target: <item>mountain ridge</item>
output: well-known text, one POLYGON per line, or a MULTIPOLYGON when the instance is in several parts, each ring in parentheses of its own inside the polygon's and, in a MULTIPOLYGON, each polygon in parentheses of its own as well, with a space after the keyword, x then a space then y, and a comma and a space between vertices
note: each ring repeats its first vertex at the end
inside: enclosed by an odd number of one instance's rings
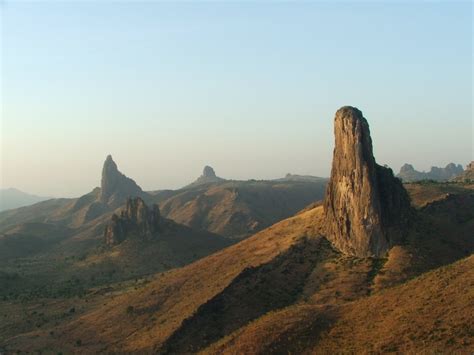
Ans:
POLYGON ((421 171, 417 171, 411 164, 406 163, 400 168, 400 172, 396 176, 401 179, 405 182, 414 182, 424 180, 444 181, 448 181, 454 179, 458 176, 462 174, 464 170, 462 165, 458 164, 450 163, 443 168, 433 166, 428 172, 421 171))

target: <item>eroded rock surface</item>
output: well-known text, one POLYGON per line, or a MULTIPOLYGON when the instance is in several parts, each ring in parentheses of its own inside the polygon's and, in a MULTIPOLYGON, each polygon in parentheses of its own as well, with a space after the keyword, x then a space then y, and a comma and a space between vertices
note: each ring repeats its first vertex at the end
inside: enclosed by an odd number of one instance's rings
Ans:
POLYGON ((122 210, 121 215, 113 214, 109 223, 106 227, 104 233, 104 237, 106 245, 115 245, 120 243, 129 238, 134 238, 144 240, 149 240, 156 237, 160 228, 160 221, 161 219, 158 205, 153 205, 151 209, 149 208, 141 198, 129 198, 124 209, 122 210))
POLYGON ((334 125, 335 145, 330 182, 327 187, 324 205, 326 220, 327 236, 336 248, 347 254, 361 257, 372 256, 381 256, 385 254, 391 245, 395 244, 403 239, 403 230, 408 221, 411 211, 409 198, 399 179, 394 177, 391 169, 377 165, 373 156, 372 143, 369 126, 361 111, 353 107, 343 107, 336 112, 334 125))

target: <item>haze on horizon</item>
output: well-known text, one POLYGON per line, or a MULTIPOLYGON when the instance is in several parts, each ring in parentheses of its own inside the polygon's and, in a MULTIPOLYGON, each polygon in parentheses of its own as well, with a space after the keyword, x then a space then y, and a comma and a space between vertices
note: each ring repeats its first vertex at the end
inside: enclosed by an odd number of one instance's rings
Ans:
POLYGON ((233 2, 170 3, 166 2, 48 2, 35 3, 4 1, 0 3, 1 19, 1 188, 14 187, 30 193, 62 197, 82 195, 100 184, 101 168, 107 154, 112 154, 120 170, 146 190, 182 187, 200 175, 204 165, 211 165, 220 177, 236 179, 262 179, 283 177, 287 172, 329 177, 333 145, 333 116, 339 106, 352 105, 361 109, 370 122, 376 160, 381 164, 388 164, 396 173, 404 162, 412 163, 419 171, 453 162, 465 165, 473 158, 472 87, 472 2, 403 3, 233 2))

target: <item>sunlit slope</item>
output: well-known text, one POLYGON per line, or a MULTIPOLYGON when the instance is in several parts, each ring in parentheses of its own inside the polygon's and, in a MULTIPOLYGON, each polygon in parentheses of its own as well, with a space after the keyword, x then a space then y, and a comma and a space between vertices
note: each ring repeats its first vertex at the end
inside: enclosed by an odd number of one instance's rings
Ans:
MULTIPOLYGON (((391 249, 386 257, 378 259, 349 257, 335 251, 324 237, 325 231, 322 207, 316 206, 278 223, 245 240, 186 266, 154 276, 149 283, 137 288, 102 296, 103 302, 98 302, 95 293, 89 293, 83 311, 44 329, 23 332, 6 340, 7 349, 27 351, 40 350, 79 352, 109 351, 175 353, 198 352, 224 345, 227 352, 232 350, 233 345, 225 345, 230 338, 255 322, 267 322, 278 331, 279 327, 284 327, 281 337, 262 340, 263 352, 273 349, 298 349, 302 346, 309 351, 316 343, 297 343, 284 339, 285 333, 300 334, 299 338, 314 340, 313 331, 324 332, 341 317, 339 310, 361 300, 379 295, 428 271, 466 257, 474 251, 472 232, 474 224, 474 195, 467 193, 443 195, 436 201, 418 209, 405 241, 391 249), (274 324, 272 318, 280 312, 288 312, 274 324), (75 345, 76 340, 81 340, 81 346, 75 345), (46 336, 52 331, 56 337, 46 336)), ((242 340, 243 344, 252 344, 253 340, 242 340)), ((91 258, 84 262, 98 262, 91 258)), ((259 336, 256 330, 251 336, 259 336)))
POLYGON ((163 215, 178 222, 192 227, 206 230, 229 237, 242 238, 255 233, 277 222, 293 215, 310 203, 323 198, 326 182, 325 178, 314 182, 296 181, 232 181, 194 186, 186 189, 176 191, 172 196, 164 199, 162 195, 158 195, 161 211, 163 215))
POLYGON ((159 275, 144 288, 111 299, 103 305, 67 324, 54 329, 55 334, 60 334, 59 338, 37 337, 31 332, 9 340, 9 348, 27 350, 42 348, 67 349, 71 351, 97 351, 101 350, 114 351, 149 351, 160 348, 163 344, 180 326, 183 320, 192 316, 202 304, 223 292, 237 276, 249 268, 257 268, 286 252, 306 236, 314 237, 320 234, 319 227, 321 225, 322 209, 318 208, 279 223, 238 244, 234 245, 180 269, 172 270, 159 275), (77 338, 82 340, 81 349, 76 349, 73 345, 77 338))
POLYGON ((283 349, 291 353, 333 354, 342 351, 349 353, 383 353, 390 352, 413 353, 472 353, 474 346, 473 326, 471 316, 474 303, 474 257, 471 256, 454 264, 431 271, 407 283, 359 300, 338 306, 327 307, 304 304, 299 304, 268 314, 244 327, 202 351, 203 354, 268 354, 283 349))

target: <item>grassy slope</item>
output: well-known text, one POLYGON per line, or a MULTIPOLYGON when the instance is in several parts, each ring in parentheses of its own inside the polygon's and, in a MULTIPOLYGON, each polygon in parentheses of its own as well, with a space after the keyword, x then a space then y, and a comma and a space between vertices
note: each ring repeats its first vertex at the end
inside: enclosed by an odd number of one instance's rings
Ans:
POLYGON ((279 223, 238 244, 225 249, 185 267, 157 275, 145 288, 127 293, 114 299, 110 299, 102 307, 92 308, 88 312, 72 321, 44 331, 44 336, 37 337, 37 333, 27 333, 7 341, 8 349, 20 348, 26 350, 52 348, 70 351, 93 351, 104 350, 108 343, 107 350, 119 349, 127 351, 150 350, 164 342, 180 325, 183 320, 191 316, 203 302, 212 298, 220 293, 247 267, 257 267, 268 262, 306 236, 316 235, 320 233, 314 226, 320 225, 322 208, 318 208, 279 223), (56 339, 47 336, 49 330, 61 335, 56 339), (74 347, 75 339, 82 339, 81 349, 74 347), (129 307, 133 307, 133 312, 127 313, 129 307))
POLYGON ((194 187, 178 191, 172 196, 160 201, 160 207, 163 215, 180 223, 196 228, 208 230, 215 233, 231 237, 241 238, 255 233, 283 219, 291 216, 310 203, 323 198, 326 181, 322 180, 317 182, 281 182, 259 181, 233 181, 194 187))
POLYGON ((474 191, 474 184, 464 184, 442 183, 411 183, 409 184, 404 184, 404 186, 407 190, 410 196, 412 203, 415 207, 420 208, 430 203, 444 198, 448 194, 462 194, 474 191))
POLYGON ((380 353, 391 352, 414 353, 471 353, 474 349, 474 330, 471 319, 474 302, 474 255, 454 264, 434 270, 404 284, 365 298, 338 306, 324 307, 318 305, 300 304, 269 314, 242 328, 204 350, 205 354, 240 354, 244 353, 261 354, 268 354, 283 348, 293 353, 333 354, 342 350, 348 353, 380 353))
MULTIPOLYGON (((215 327, 215 317, 234 320, 232 315, 240 305, 240 300, 250 297, 256 288, 264 289, 273 285, 263 276, 277 270, 279 275, 289 271, 278 262, 279 256, 286 255, 290 258, 301 256, 290 251, 304 241, 305 235, 312 240, 322 232, 322 207, 316 207, 276 224, 248 239, 185 267, 157 275, 149 284, 138 290, 132 290, 122 295, 107 297, 107 304, 94 303, 95 297, 90 294, 91 301, 84 306, 83 312, 38 332, 26 332, 14 338, 9 337, 7 343, 10 349, 36 350, 41 349, 50 349, 82 352, 103 350, 148 351, 161 349, 178 351, 196 346, 196 339, 206 339, 206 334, 215 327), (220 308, 204 306, 216 303, 224 305, 225 315, 220 308), (193 321, 206 333, 194 333, 193 321), (247 283, 252 287, 240 294, 246 288, 239 286, 247 283), (53 331, 58 337, 47 337, 49 331, 53 331), (81 347, 73 345, 77 339, 81 339, 81 347)), ((461 223, 450 217, 452 213, 457 213, 455 204, 449 207, 449 213, 438 207, 433 216, 421 209, 419 224, 411 237, 415 242, 413 249, 404 246, 393 248, 386 260, 348 258, 327 250, 327 259, 315 260, 311 265, 301 269, 306 274, 304 283, 295 295, 291 295, 291 302, 306 302, 305 307, 327 308, 333 309, 371 294, 376 294, 386 288, 400 283, 430 268, 438 266, 431 258, 446 263, 461 258, 465 251, 459 252, 456 238, 459 233, 466 241, 473 226, 473 219, 461 223)), ((259 291, 258 295, 270 297, 262 304, 275 303, 275 307, 265 310, 271 312, 286 306, 287 292, 273 294, 259 291)), ((262 316, 248 307, 244 314, 244 323, 262 316)), ((325 313, 324 322, 332 322, 332 312, 325 313)), ((236 330, 227 328, 218 337, 224 336, 236 330)), ((215 340, 216 334, 211 332, 206 342, 215 340)), ((315 319, 319 319, 318 314, 313 312, 315 319)), ((427 192, 422 196, 432 196, 427 192)), ((459 209, 467 209, 462 204, 459 209)), ((439 197, 445 194, 438 191, 439 197)), ((473 210, 469 204, 467 208, 473 210)))

